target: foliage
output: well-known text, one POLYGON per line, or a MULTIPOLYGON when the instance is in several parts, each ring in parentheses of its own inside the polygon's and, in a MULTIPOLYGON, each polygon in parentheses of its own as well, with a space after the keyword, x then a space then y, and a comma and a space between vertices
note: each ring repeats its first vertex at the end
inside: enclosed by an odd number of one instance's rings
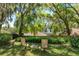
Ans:
POLYGON ((11 35, 9 34, 0 34, 0 46, 4 45, 8 45, 9 44, 9 40, 11 40, 11 35))
MULTIPOLYGON (((41 43, 41 40, 44 39, 48 40, 48 43, 51 44, 68 44, 66 43, 70 44, 70 39, 72 38, 68 37, 42 37, 44 36, 40 37, 36 36, 37 37, 33 36, 30 36, 32 37, 24 37, 26 40, 26 42, 35 43, 41 43)), ((21 40, 18 38, 15 40, 19 42, 21 40)))
POLYGON ((79 48, 79 37, 72 37, 71 42, 72 47, 79 48))
MULTIPOLYGON (((67 35, 70 35, 70 29, 73 27, 78 27, 79 21, 78 22, 79 17, 77 16, 79 16, 78 11, 79 8, 77 8, 79 4, 62 3, 55 3, 57 4, 52 3, 48 4, 50 3, 43 4, 39 3, 37 4, 23 3, 25 4, 19 3, 21 4, 0 4, 1 9, 4 15, 2 16, 2 13, 0 12, 1 15, 0 18, 1 20, 3 20, 5 17, 5 19, 6 21, 6 18, 10 18, 11 21, 11 17, 14 12, 16 16, 15 26, 16 32, 19 32, 19 34, 25 32, 34 32, 32 33, 36 34, 36 32, 40 31, 40 32, 44 31, 48 29, 50 29, 51 32, 55 34, 58 32, 64 32, 65 28, 67 30, 65 31, 69 34, 67 35), (51 25, 47 25, 47 23, 50 24, 51 25), (46 20, 47 22, 46 24, 45 22, 46 20), (1 18, 4 18, 2 19, 1 18)), ((0 22, 4 22, 5 21, 1 21, 0 22)), ((2 26, 2 25, 0 26, 1 28, 2 26)))
MULTIPOLYGON (((23 32, 24 33, 30 32, 34 34, 34 35, 38 32, 49 32, 48 29, 49 29, 52 34, 57 35, 62 35, 66 34, 64 35, 69 35, 71 34, 71 30, 69 29, 74 28, 78 28, 79 26, 79 11, 78 13, 79 7, 78 9, 79 4, 63 3, 55 3, 57 4, 53 3, 47 3, 43 4, 39 3, 38 4, 32 3, 27 3, 21 4, 23 3, 15 4, 10 3, 12 4, 1 3, 3 4, 0 4, 0 29, 2 28, 2 24, 6 22, 4 21, 8 18, 9 20, 7 21, 11 21, 12 19, 11 17, 14 12, 16 14, 14 14, 16 17, 14 24, 14 30, 15 28, 14 32, 16 29, 17 34, 18 32, 20 36, 23 32)), ((64 43, 67 42, 63 40, 67 38, 65 38, 48 38, 49 40, 49 42, 58 43, 64 43)), ((34 42, 41 42, 39 41, 43 38, 33 38, 31 37, 29 41, 30 41, 33 40, 31 41, 37 40, 34 42)), ((0 40, 5 41, 5 40, 8 41, 7 39, 7 36, 5 35, 1 35, 0 38, 1 38, 0 40), (5 36, 6 38, 4 38, 5 36)), ((72 45, 76 44, 77 45, 78 45, 77 40, 79 39, 73 40, 72 38, 71 43, 73 43, 72 45)), ((68 38, 66 39, 68 40, 71 38, 68 38)))

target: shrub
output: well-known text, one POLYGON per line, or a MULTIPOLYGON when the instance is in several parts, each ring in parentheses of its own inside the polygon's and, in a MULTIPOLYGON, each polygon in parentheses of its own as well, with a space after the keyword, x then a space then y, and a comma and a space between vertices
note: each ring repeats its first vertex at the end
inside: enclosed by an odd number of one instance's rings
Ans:
POLYGON ((60 44, 67 43, 69 41, 65 38, 63 37, 54 37, 56 38, 51 38, 49 39, 49 43, 60 44))
MULTIPOLYGON (((26 42, 37 43, 41 43, 41 40, 44 39, 48 39, 48 43, 57 44, 64 44, 69 42, 70 38, 68 37, 36 37, 33 36, 29 37, 24 37, 26 40, 26 42)), ((20 40, 19 36, 17 39, 16 37, 16 41, 20 41, 20 40)))
POLYGON ((79 37, 72 37, 71 42, 72 47, 74 47, 79 48, 79 37))
POLYGON ((1 45, 5 45, 9 44, 9 40, 11 39, 11 35, 7 34, 0 34, 0 47, 1 45))
MULTIPOLYGON (((44 39, 48 39, 48 43, 59 44, 67 43, 69 38, 65 37, 55 37, 49 38, 51 37, 47 37, 44 39)), ((42 41, 40 40, 45 38, 43 37, 30 37, 26 38, 27 43, 28 42, 39 43, 42 41)))
POLYGON ((37 37, 30 37, 26 38, 26 41, 36 43, 40 43, 41 42, 41 38, 37 37))

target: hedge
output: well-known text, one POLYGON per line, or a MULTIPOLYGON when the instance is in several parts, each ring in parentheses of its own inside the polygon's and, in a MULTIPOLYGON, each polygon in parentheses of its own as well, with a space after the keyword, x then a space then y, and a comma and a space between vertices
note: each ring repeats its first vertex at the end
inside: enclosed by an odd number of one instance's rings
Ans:
POLYGON ((0 47, 1 45, 5 45, 9 44, 9 40, 11 40, 11 35, 9 34, 0 34, 0 47))
POLYGON ((41 41, 41 39, 48 39, 48 43, 59 44, 68 43, 70 39, 69 37, 50 37, 52 38, 48 37, 45 38, 41 37, 27 37, 26 40, 28 42, 40 43, 41 41))
MULTIPOLYGON (((66 36, 68 37, 23 37, 25 38, 27 42, 37 43, 41 43, 41 39, 48 39, 48 43, 57 44, 61 44, 70 43, 72 47, 76 47, 79 48, 79 37, 72 37, 66 36)), ((12 35, 10 34, 0 34, 0 47, 1 45, 5 45, 9 44, 9 40, 11 40, 12 35)), ((17 40, 15 41, 20 41, 19 37, 15 39, 17 40)))

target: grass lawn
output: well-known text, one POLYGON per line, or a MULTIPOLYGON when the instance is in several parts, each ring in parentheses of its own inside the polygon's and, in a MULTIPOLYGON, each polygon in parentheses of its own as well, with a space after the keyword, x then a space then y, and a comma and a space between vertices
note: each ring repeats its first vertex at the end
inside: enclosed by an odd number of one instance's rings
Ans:
POLYGON ((28 45, 25 49, 23 46, 22 47, 20 42, 16 42, 15 45, 16 46, 11 47, 13 46, 1 46, 0 49, 0 56, 79 56, 79 49, 75 48, 70 47, 72 46, 66 45, 68 46, 64 45, 54 44, 49 44, 49 47, 44 51, 41 47, 40 49, 41 44, 33 43, 28 43, 28 45), (36 45, 38 47, 36 48, 32 48, 32 45, 36 45))

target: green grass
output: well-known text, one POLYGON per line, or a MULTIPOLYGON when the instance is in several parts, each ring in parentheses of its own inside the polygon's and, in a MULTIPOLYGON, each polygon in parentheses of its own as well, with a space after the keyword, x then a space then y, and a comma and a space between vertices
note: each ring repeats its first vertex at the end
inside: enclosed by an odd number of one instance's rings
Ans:
POLYGON ((69 45, 63 45, 59 44, 61 45, 55 44, 49 44, 49 46, 44 52, 41 47, 40 50, 37 46, 37 48, 33 48, 29 47, 34 44, 40 47, 41 46, 40 42, 39 44, 35 43, 28 43, 29 46, 27 48, 26 46, 26 50, 23 46, 22 47, 20 42, 16 42, 14 46, 13 47, 9 46, 5 45, 7 46, 1 46, 0 49, 0 56, 79 56, 79 49, 75 48, 73 48, 69 45))

